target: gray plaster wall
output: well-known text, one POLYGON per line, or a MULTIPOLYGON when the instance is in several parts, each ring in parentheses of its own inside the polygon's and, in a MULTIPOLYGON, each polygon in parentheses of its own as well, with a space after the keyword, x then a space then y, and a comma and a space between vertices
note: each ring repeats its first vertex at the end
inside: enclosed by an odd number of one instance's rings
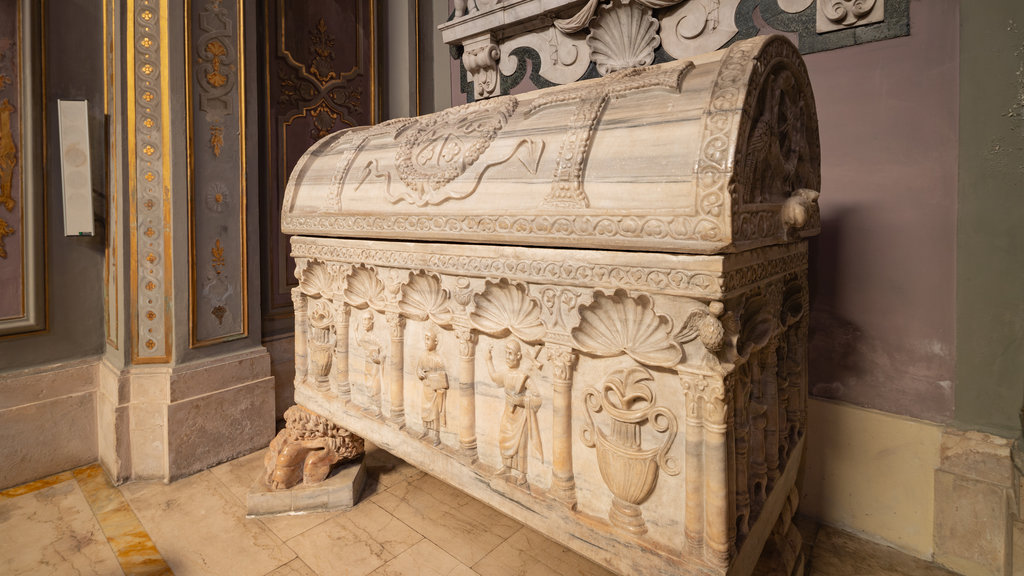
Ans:
POLYGON ((955 417, 957 424, 1012 437, 1020 436, 1021 424, 1018 418, 1024 398, 1024 4, 1019 0, 993 0, 961 3, 960 54, 959 185, 957 251, 957 380, 955 417))
MULTIPOLYGON (((97 196, 105 189, 103 164, 104 138, 102 32, 102 3, 91 0, 48 0, 45 4, 44 24, 45 62, 45 188, 39 187, 34 193, 45 194, 47 327, 44 332, 0 338, 0 372, 101 354, 104 347, 103 281, 105 228, 98 224, 95 236, 66 238, 63 234, 63 213, 56 100, 61 99, 88 99, 93 186, 97 196)), ((98 216, 104 213, 103 198, 95 196, 98 216)))

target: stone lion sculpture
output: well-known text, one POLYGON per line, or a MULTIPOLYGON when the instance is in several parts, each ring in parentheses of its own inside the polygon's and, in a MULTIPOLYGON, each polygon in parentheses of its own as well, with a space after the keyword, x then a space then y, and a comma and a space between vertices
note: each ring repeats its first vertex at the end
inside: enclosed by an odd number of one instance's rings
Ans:
POLYGON ((301 406, 295 405, 285 411, 286 427, 280 431, 271 443, 265 457, 265 474, 264 481, 270 489, 281 490, 290 488, 301 482, 308 485, 320 483, 326 479, 334 465, 340 462, 357 458, 364 453, 364 440, 317 414, 301 406))

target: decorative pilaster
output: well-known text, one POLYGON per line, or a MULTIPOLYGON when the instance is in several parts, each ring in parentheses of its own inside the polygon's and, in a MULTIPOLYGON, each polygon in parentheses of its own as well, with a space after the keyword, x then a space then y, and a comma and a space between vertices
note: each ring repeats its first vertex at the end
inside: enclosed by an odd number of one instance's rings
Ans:
POLYGON ((780 474, 779 465, 780 428, 779 415, 779 397, 777 376, 778 372, 777 351, 779 336, 775 335, 762 352, 763 388, 763 401, 767 407, 765 433, 766 461, 768 481, 770 485, 774 485, 780 474))
POLYGON ((730 529, 733 522, 730 513, 729 451, 727 443, 728 437, 728 417, 730 406, 727 399, 732 396, 732 380, 730 375, 723 380, 715 380, 708 383, 703 395, 704 460, 705 542, 705 558, 711 562, 722 567, 727 567, 731 549, 730 529))
POLYGON ((294 307, 295 329, 295 376, 294 385, 297 387, 305 384, 308 371, 308 350, 307 339, 308 329, 307 306, 307 298, 298 287, 291 289, 291 294, 294 307))
POLYGON ((475 461, 477 457, 475 390, 475 351, 477 336, 469 327, 456 327, 455 331, 459 349, 459 370, 458 374, 459 386, 458 406, 459 410, 459 452, 465 460, 475 461))
POLYGON ((127 66, 129 124, 128 129, 128 153, 133 187, 130 191, 131 242, 130 255, 132 325, 131 358, 136 363, 166 363, 172 360, 174 318, 167 314, 174 299, 172 253, 171 194, 167 193, 171 185, 172 155, 170 134, 171 114, 169 54, 168 4, 157 0, 129 0, 128 24, 130 45, 127 66))
POLYGON ((685 537, 688 550, 692 553, 702 553, 704 541, 704 437, 703 416, 701 392, 706 383, 700 377, 681 374, 685 398, 686 425, 685 432, 685 484, 686 488, 685 509, 685 537))
MULTIPOLYGON (((99 461, 115 481, 145 479, 172 480, 266 445, 275 433, 274 381, 257 322, 254 328, 246 303, 259 296, 259 283, 250 282, 247 254, 258 254, 254 195, 258 193, 257 172, 245 169, 255 150, 245 148, 246 131, 254 126, 257 117, 244 107, 245 87, 252 82, 243 61, 255 61, 255 46, 242 41, 242 31, 256 27, 255 12, 243 10, 242 0, 132 0, 102 2, 104 28, 105 136, 107 219, 106 283, 106 345, 97 400, 99 461)), ((302 311, 298 324, 297 379, 305 384, 309 370, 309 294, 293 293, 293 305, 302 311)), ((331 353, 317 365, 329 369, 331 353)))
POLYGON ((550 346, 549 357, 553 371, 553 417, 552 433, 553 437, 552 478, 551 494, 570 508, 575 509, 577 502, 572 457, 572 406, 571 408, 573 372, 578 357, 569 346, 550 346))
POLYGON ((387 422, 401 429, 405 426, 404 405, 404 334, 405 320, 398 312, 386 312, 386 319, 390 335, 390 352, 387 359, 387 373, 390 401, 390 414, 387 422))
POLYGON ((334 352, 333 373, 333 391, 342 401, 348 403, 351 399, 351 388, 349 372, 349 322, 350 308, 345 302, 335 302, 335 321, 336 339, 334 352))

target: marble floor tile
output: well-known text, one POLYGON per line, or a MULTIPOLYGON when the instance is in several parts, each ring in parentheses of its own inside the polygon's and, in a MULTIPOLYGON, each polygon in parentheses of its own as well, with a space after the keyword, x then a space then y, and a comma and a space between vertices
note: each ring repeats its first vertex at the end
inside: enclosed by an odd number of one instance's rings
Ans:
POLYGON ((281 540, 286 541, 319 525, 337 515, 337 511, 313 512, 301 514, 293 514, 273 516, 263 516, 256 518, 277 535, 281 540))
POLYGON ((575 552, 558 544, 539 533, 525 526, 471 567, 482 576, 615 576, 613 573, 584 558, 575 552))
POLYGON ((261 576, 293 559, 296 554, 259 520, 245 518, 245 506, 211 472, 205 471, 168 485, 152 482, 128 483, 121 490, 167 562, 177 576, 204 575, 261 576))
POLYGON ((124 574, 78 484, 73 479, 28 492, 18 497, 0 499, 0 574, 11 576, 36 574, 109 576, 124 574))
POLYGON ((73 474, 117 559, 126 576, 169 576, 173 574, 149 536, 119 491, 111 483, 99 465, 92 465, 75 470, 73 474))
POLYGON ((316 572, 315 572, 299 558, 297 558, 281 566, 272 571, 267 573, 266 576, 317 576, 316 572))
POLYGON ((0 500, 12 498, 31 493, 73 479, 73 473, 68 471, 35 481, 24 484, 0 491, 0 500))
POLYGON ((471 570, 467 573, 468 568, 429 540, 423 539, 407 550, 371 573, 371 576, 456 576, 460 574, 472 574, 471 570))
POLYGON ((348 576, 363 576, 370 573, 421 540, 422 536, 371 502, 364 502, 351 510, 341 513, 321 524, 289 540, 288 544, 308 566, 321 576, 344 574, 348 576))
MULTIPOLYGON (((418 479, 426 474, 423 472, 396 456, 366 441, 365 446, 366 451, 364 461, 369 476, 376 477, 383 488, 388 488, 404 481, 418 479)), ((369 495, 373 492, 363 491, 369 495)))
POLYGON ((373 497, 372 501, 410 526, 467 566, 472 566, 521 528, 521 524, 490 507, 430 476, 426 475, 415 479, 404 481, 373 497))
POLYGON ((818 531, 812 550, 812 554, 807 572, 808 576, 954 576, 955 574, 932 563, 911 556, 883 545, 877 544, 828 526, 822 526, 818 531))
POLYGON ((244 504, 249 492, 264 470, 264 456, 266 452, 265 448, 241 457, 224 463, 210 469, 211 473, 228 488, 230 492, 244 504))

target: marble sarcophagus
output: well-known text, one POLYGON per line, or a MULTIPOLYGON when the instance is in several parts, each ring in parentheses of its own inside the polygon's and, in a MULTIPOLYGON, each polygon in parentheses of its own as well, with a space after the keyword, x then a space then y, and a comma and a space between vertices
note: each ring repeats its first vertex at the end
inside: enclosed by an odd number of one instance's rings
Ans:
POLYGON ((794 47, 781 37, 759 37, 695 59, 614 72, 601 79, 475 102, 436 114, 341 131, 315 144, 294 168, 284 202, 283 230, 291 235, 299 287, 293 290, 296 322, 296 402, 604 565, 623 574, 750 574, 768 539, 790 567, 799 555, 799 537, 789 522, 797 504, 794 484, 805 438, 808 301, 806 237, 818 232, 819 146, 814 100, 802 60, 794 47))

